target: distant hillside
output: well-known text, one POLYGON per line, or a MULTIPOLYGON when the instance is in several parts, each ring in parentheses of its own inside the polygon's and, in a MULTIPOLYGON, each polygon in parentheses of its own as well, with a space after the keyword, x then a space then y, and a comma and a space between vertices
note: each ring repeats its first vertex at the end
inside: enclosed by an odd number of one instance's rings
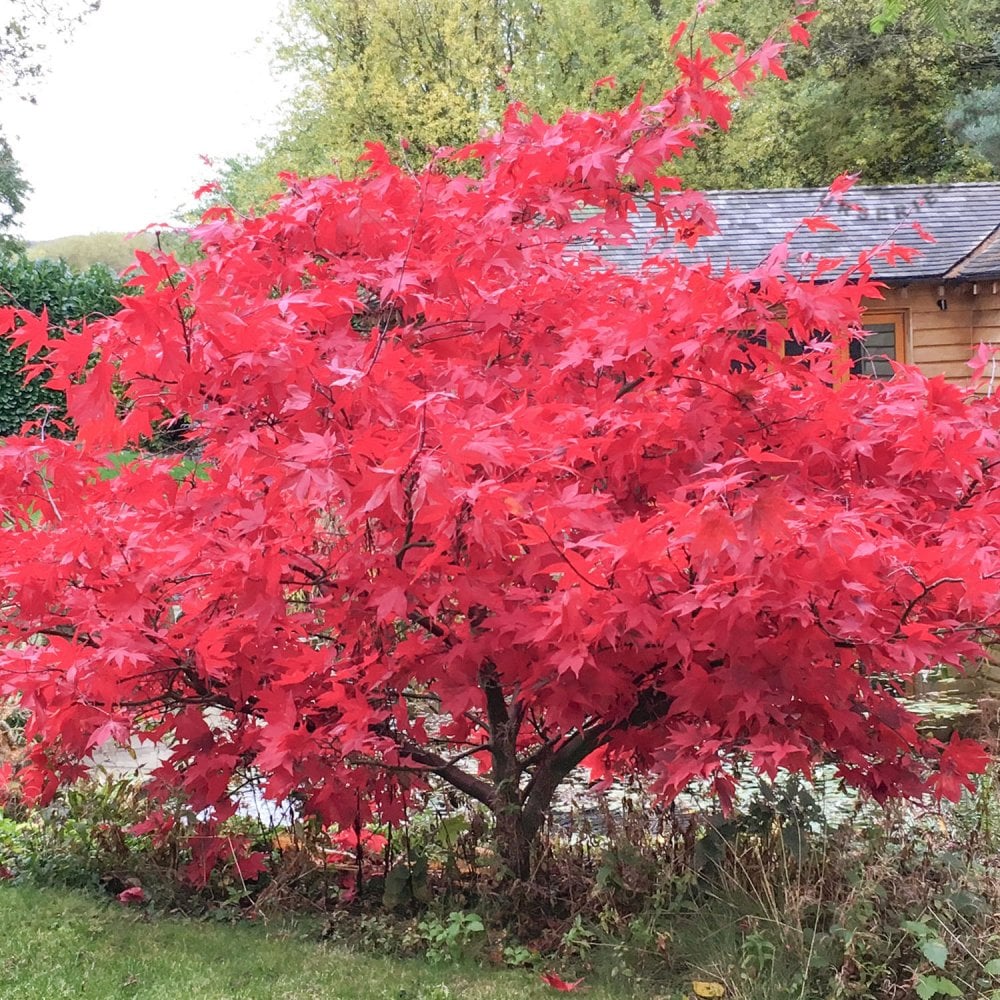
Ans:
POLYGON ((104 264, 116 272, 121 271, 132 263, 135 249, 149 250, 155 246, 155 236, 146 232, 128 238, 126 233, 101 232, 84 235, 74 235, 30 244, 26 254, 30 260, 47 259, 63 259, 75 269, 85 269, 96 263, 104 264))

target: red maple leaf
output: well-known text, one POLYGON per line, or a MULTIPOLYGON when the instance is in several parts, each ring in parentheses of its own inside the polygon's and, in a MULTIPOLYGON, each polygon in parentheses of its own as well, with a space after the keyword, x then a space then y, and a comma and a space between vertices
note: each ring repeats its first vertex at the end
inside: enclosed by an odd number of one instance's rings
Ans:
POLYGON ((829 186, 829 192, 835 196, 841 196, 852 188, 857 182, 859 178, 859 174, 843 173, 836 178, 829 186))
POLYGON ((540 977, 543 982, 557 991, 564 992, 569 992, 578 990, 582 985, 585 980, 581 979, 573 982, 567 982, 555 973, 549 971, 541 973, 540 977))
POLYGON ((147 898, 144 889, 140 886, 131 886, 118 893, 116 897, 121 904, 125 906, 136 904, 140 904, 146 901, 147 898))
POLYGON ((811 231, 814 232, 821 230, 841 231, 842 228, 825 216, 817 216, 813 217, 807 217, 802 220, 804 225, 811 231))

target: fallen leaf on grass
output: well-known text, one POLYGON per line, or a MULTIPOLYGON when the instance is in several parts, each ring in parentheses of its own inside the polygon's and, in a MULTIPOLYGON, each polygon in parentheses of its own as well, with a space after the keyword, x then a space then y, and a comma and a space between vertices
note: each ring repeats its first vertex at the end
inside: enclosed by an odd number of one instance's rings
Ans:
POLYGON ((540 977, 545 983, 557 991, 566 992, 574 991, 581 987, 583 983, 583 978, 571 983, 564 980, 559 976, 552 972, 543 972, 540 977))
POLYGON ((692 981, 692 987, 696 996, 700 998, 720 998, 724 996, 725 992, 725 987, 721 983, 705 981, 692 981))

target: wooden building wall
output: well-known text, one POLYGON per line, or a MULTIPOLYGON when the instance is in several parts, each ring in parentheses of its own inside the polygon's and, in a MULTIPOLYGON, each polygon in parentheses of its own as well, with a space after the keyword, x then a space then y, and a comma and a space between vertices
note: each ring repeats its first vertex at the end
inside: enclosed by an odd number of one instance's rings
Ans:
MULTIPOLYGON (((883 316, 898 314, 903 324, 906 345, 905 360, 917 364, 929 376, 944 375, 949 381, 966 382, 970 375, 968 362, 975 347, 982 342, 1000 343, 1000 282, 967 283, 945 286, 944 293, 947 309, 939 308, 940 288, 939 284, 915 284, 899 288, 885 289, 885 302, 871 302, 868 315, 876 321, 883 316)), ((996 377, 1000 385, 1000 364, 996 377)))

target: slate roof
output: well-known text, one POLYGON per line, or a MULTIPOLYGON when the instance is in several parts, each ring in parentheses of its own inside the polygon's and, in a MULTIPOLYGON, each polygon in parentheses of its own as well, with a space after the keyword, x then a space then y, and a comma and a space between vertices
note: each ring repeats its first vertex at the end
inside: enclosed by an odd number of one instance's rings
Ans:
POLYGON ((949 276, 969 280, 997 278, 1000 274, 1000 229, 993 232, 975 252, 955 267, 949 276))
POLYGON ((635 221, 635 239, 625 246, 603 246, 601 255, 630 270, 637 270, 650 255, 670 252, 691 265, 709 260, 720 269, 727 261, 743 271, 759 265, 771 248, 806 217, 823 215, 841 227, 840 231, 798 229, 791 244, 790 264, 807 252, 815 257, 842 257, 851 264, 863 250, 887 240, 920 249, 919 255, 909 263, 899 261, 893 266, 875 260, 875 277, 892 285, 922 280, 982 279, 1000 278, 1000 182, 970 182, 949 184, 857 186, 846 193, 844 205, 831 200, 825 189, 766 189, 708 192, 707 197, 717 216, 720 234, 701 238, 693 250, 664 239, 649 249, 648 242, 657 233, 651 214, 642 212, 635 221), (914 221, 937 238, 935 243, 923 242, 911 226, 914 221))

